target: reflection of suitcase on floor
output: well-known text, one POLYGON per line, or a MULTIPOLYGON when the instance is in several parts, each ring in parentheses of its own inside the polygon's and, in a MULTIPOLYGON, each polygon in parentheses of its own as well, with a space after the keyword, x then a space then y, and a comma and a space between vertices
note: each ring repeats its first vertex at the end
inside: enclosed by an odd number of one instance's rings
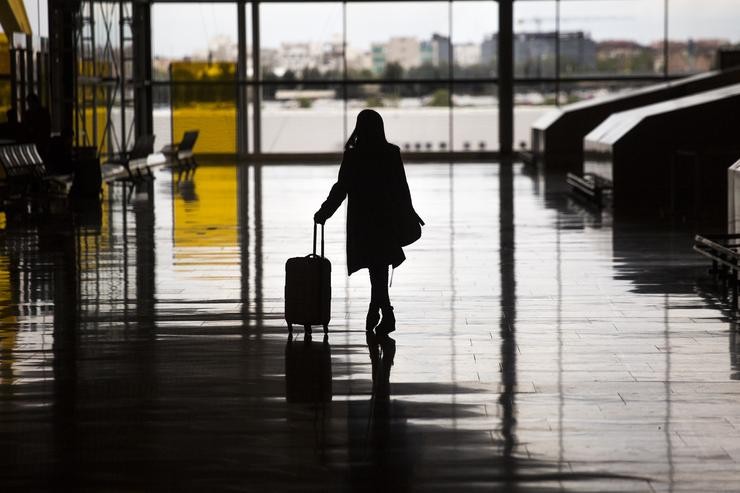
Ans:
POLYGON ((291 333, 293 324, 303 325, 306 331, 310 333, 312 325, 320 325, 324 327, 324 332, 328 332, 328 326, 331 316, 331 263, 324 255, 324 226, 321 227, 321 256, 316 255, 317 226, 314 222, 313 239, 313 253, 305 257, 290 258, 286 263, 285 296, 285 318, 291 333))
POLYGON ((332 375, 330 349, 327 336, 325 334, 323 342, 312 342, 309 334, 304 341, 293 341, 290 335, 285 350, 286 401, 291 402, 315 403, 322 402, 328 402, 332 400, 332 375))

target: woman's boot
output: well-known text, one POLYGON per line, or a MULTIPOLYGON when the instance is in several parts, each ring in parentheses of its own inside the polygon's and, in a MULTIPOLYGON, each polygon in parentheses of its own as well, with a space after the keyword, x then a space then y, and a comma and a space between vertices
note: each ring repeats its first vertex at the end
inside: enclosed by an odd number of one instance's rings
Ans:
POLYGON ((366 331, 369 332, 374 330, 380 320, 379 306, 371 303, 369 307, 368 312, 366 318, 366 331))
POLYGON ((376 329, 376 333, 380 335, 386 335, 394 331, 395 331, 395 324, 396 322, 392 305, 387 305, 385 306, 381 306, 382 316, 381 322, 377 325, 376 329))

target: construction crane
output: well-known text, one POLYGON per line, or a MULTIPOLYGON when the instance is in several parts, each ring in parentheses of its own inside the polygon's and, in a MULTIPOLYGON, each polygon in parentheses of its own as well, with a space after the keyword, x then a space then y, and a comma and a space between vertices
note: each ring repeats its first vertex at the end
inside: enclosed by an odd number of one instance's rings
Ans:
POLYGON ((535 24, 537 32, 541 32, 542 23, 562 24, 578 22, 627 22, 633 20, 633 17, 627 16, 600 16, 596 17, 582 16, 552 17, 535 16, 533 17, 517 19, 517 23, 520 25, 529 24, 535 24))

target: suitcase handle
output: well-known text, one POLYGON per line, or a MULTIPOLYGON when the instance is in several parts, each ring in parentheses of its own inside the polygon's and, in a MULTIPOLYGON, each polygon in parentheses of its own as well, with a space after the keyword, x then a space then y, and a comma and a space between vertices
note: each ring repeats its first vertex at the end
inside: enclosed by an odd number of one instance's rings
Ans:
MULTIPOLYGON (((316 256, 317 234, 317 224, 319 223, 314 222, 313 229, 313 256, 316 256)), ((324 245, 325 241, 324 240, 324 226, 325 225, 321 224, 321 257, 324 258, 324 249, 325 251, 324 245)))

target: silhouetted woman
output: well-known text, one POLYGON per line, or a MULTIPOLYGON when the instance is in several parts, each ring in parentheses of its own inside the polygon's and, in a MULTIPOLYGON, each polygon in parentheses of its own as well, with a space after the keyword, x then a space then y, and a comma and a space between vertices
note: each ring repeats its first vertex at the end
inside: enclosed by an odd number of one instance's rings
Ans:
POLYGON ((371 282, 371 299, 366 321, 366 330, 386 334, 395 330, 395 318, 388 294, 388 266, 397 267, 406 259, 402 248, 420 237, 423 222, 413 208, 399 147, 387 142, 382 118, 376 111, 366 109, 359 113, 355 128, 347 142, 337 181, 333 186, 327 199, 313 217, 316 222, 322 224, 334 213, 348 195, 347 228, 347 258, 349 275, 363 268, 368 268, 371 282))

